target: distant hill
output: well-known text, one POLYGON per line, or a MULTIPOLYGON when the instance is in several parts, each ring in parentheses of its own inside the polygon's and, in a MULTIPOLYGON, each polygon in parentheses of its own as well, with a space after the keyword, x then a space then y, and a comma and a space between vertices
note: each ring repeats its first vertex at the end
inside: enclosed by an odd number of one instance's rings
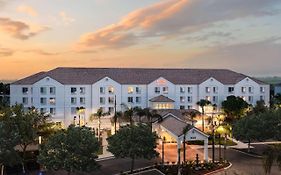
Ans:
POLYGON ((281 83, 281 77, 273 76, 275 77, 254 77, 257 79, 269 84, 277 84, 281 83))

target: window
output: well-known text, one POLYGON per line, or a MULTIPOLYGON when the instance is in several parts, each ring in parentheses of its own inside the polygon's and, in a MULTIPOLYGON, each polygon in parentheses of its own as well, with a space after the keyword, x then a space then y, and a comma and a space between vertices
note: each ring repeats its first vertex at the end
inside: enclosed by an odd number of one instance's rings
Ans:
POLYGON ((187 87, 187 91, 190 95, 192 92, 192 87, 187 87))
POLYGON ((185 88, 184 87, 180 87, 180 93, 185 93, 185 88))
POLYGON ((85 97, 80 97, 80 104, 85 104, 85 97))
POLYGON ((25 105, 29 104, 28 103, 28 97, 23 97, 22 99, 22 103, 25 105))
POLYGON ((108 111, 111 115, 114 111, 114 107, 109 107, 108 110, 108 111))
POLYGON ((133 103, 133 97, 128 97, 128 103, 133 103))
POLYGON ((248 96, 248 100, 251 104, 253 101, 253 96, 248 96))
POLYGON ((114 87, 113 86, 109 86, 108 88, 108 92, 109 94, 113 94, 114 92, 114 87))
POLYGON ((31 97, 31 103, 33 106, 33 97, 31 97))
POLYGON ((265 87, 260 87, 260 92, 263 93, 265 92, 265 87))
POLYGON ((108 103, 110 104, 114 104, 114 97, 108 97, 108 103))
POLYGON ((264 99, 264 96, 260 96, 260 100, 263 101, 264 101, 265 97, 264 99))
POLYGON ((211 97, 210 96, 206 96, 206 100, 211 101, 211 97))
POLYGON ((241 98, 245 101, 246 101, 246 97, 245 96, 241 96, 241 98))
POLYGON ((56 99, 54 98, 49 98, 49 104, 51 105, 55 105, 56 103, 56 99))
POLYGON ((218 96, 213 96, 212 102, 215 103, 219 102, 218 101, 218 96))
POLYGON ((105 87, 100 87, 100 92, 101 94, 105 94, 105 87))
POLYGON ((241 91, 242 93, 246 93, 246 87, 241 87, 241 91))
POLYGON ((77 111, 76 107, 71 107, 71 114, 76 114, 77 112, 77 111))
POLYGON ((136 97, 136 103, 141 103, 141 97, 136 97))
POLYGON ((80 87, 80 94, 85 94, 85 87, 80 87))
POLYGON ((33 87, 31 87, 31 94, 33 94, 33 87))
POLYGON ((50 108, 50 114, 55 115, 56 113, 56 108, 50 108))
POLYGON ((78 100, 74 97, 71 98, 71 103, 72 105, 76 105, 77 101, 78 100))
POLYGON ((185 106, 181 105, 180 108, 182 110, 186 109, 185 108, 185 106))
POLYGON ((160 87, 155 87, 155 93, 158 94, 160 93, 160 87))
POLYGON ((190 105, 189 104, 187 108, 189 109, 192 109, 192 106, 190 105))
POLYGON ((218 93, 218 87, 213 87, 213 93, 218 93))
POLYGON ((75 87, 71 87, 71 94, 76 94, 77 90, 77 88, 75 87))
POLYGON ((40 98, 40 104, 42 105, 46 105, 47 99, 45 98, 40 98))
POLYGON ((46 94, 46 87, 40 87, 40 93, 42 94, 46 94))
POLYGON ((141 93, 141 87, 136 87, 136 93, 139 94, 141 93))
POLYGON ((40 112, 42 113, 46 113, 47 109, 46 111, 46 108, 40 108, 40 112))
POLYGON ((253 87, 248 87, 248 89, 249 93, 253 93, 253 87))
POLYGON ((185 97, 184 96, 180 96, 180 102, 183 103, 185 102, 185 97))
POLYGON ((27 87, 23 87, 22 90, 23 95, 24 94, 28 94, 28 88, 27 87))
POLYGON ((205 87, 205 91, 206 93, 210 93, 211 90, 210 87, 205 87))
POLYGON ((54 87, 50 87, 49 91, 50 93, 50 94, 54 95, 56 92, 56 88, 54 87))
POLYGON ((134 88, 132 87, 128 87, 128 94, 132 94, 134 90, 134 88))
POLYGON ((187 99, 188 103, 191 103, 192 101, 192 96, 188 96, 187 99))
POLYGON ((228 87, 228 91, 229 93, 233 93, 234 91, 234 87, 228 87))
POLYGON ((164 94, 168 94, 168 87, 163 87, 163 92, 164 94))
POLYGON ((100 97, 100 104, 105 104, 105 97, 100 97))

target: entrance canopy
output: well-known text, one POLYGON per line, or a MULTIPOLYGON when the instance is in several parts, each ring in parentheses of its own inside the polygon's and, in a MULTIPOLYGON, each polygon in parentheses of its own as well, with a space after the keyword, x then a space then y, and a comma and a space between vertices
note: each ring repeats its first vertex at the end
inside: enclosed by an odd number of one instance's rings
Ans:
POLYGON ((150 107, 153 109, 173 109, 174 107, 174 103, 175 101, 163 95, 158 95, 160 96, 157 96, 149 100, 150 102, 150 107))

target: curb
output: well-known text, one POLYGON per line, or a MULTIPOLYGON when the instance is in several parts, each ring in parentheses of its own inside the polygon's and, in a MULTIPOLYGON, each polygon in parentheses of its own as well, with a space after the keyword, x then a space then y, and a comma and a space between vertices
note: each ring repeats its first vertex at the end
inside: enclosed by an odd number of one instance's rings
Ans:
POLYGON ((248 153, 241 151, 238 149, 230 148, 233 150, 246 155, 256 158, 260 158, 260 159, 264 157, 260 156, 248 153))
POLYGON ((107 157, 101 158, 97 158, 96 160, 97 162, 101 161, 110 160, 116 158, 113 156, 109 156, 107 157))
POLYGON ((212 175, 212 174, 220 172, 228 169, 232 167, 232 164, 233 163, 229 162, 230 165, 224 168, 219 169, 205 174, 203 175, 212 175))

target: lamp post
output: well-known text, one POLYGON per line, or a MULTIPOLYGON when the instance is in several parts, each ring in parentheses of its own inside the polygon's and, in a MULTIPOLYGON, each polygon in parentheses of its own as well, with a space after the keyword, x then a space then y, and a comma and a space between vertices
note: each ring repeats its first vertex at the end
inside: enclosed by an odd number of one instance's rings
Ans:
POLYGON ((215 160, 215 139, 214 124, 214 119, 213 121, 214 115, 214 111, 215 111, 217 106, 216 105, 216 104, 213 105, 212 120, 212 161, 214 164, 215 160))
MULTIPOLYGON (((226 132, 224 126, 220 125, 217 129, 217 131, 219 134, 219 160, 221 163, 221 134, 226 134, 226 132)), ((224 146, 225 148, 226 145, 226 141, 225 139, 224 146)), ((225 151, 224 153, 224 159, 225 157, 225 151)))

